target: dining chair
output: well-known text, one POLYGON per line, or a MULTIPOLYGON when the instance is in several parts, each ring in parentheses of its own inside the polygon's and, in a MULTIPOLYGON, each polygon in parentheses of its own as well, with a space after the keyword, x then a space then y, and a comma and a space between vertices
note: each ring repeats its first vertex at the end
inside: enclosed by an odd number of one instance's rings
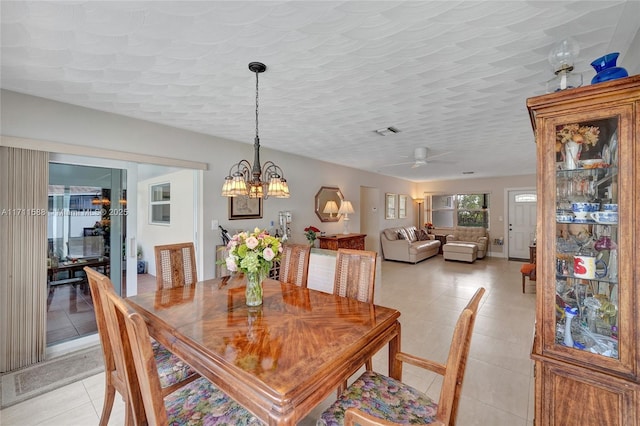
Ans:
POLYGON ((536 275, 536 264, 534 263, 524 263, 520 271, 522 275, 522 293, 525 293, 525 286, 526 280, 525 282, 526 277, 528 277, 530 281, 535 282, 537 278, 536 275))
MULTIPOLYGON (((105 369, 105 395, 100 422, 101 426, 107 425, 113 405, 116 391, 120 394, 125 402, 125 422, 127 426, 132 425, 133 421, 132 413, 129 401, 129 392, 127 388, 123 371, 124 367, 122 359, 115 352, 107 327, 107 315, 102 300, 101 293, 115 293, 111 279, 89 267, 85 267, 84 270, 88 279, 94 307, 98 332, 102 347, 105 369)), ((160 378, 163 395, 170 393, 187 383, 192 381, 199 376, 192 368, 157 342, 150 341, 160 378)))
POLYGON ((250 426, 263 424, 259 419, 234 401, 209 381, 201 377, 188 383, 168 395, 162 388, 156 360, 147 326, 142 316, 138 313, 113 291, 106 291, 107 281, 97 282, 101 289, 102 302, 105 307, 107 328, 114 343, 114 353, 123 361, 125 381, 131 399, 131 407, 136 424, 161 425, 182 425, 193 424, 250 426))
POLYGON ((306 244, 284 244, 280 264, 280 281, 294 284, 301 287, 306 288, 307 286, 309 263, 311 247, 306 244))
POLYGON ((427 369, 443 376, 439 399, 436 403, 423 393, 408 385, 401 382, 401 373, 397 380, 372 371, 365 371, 321 416, 317 423, 318 426, 354 425, 371 426, 406 424, 429 424, 441 426, 450 426, 455 425, 458 407, 474 324, 477 314, 479 303, 486 289, 481 287, 476 292, 458 318, 454 331, 446 363, 443 364, 401 352, 396 355, 395 362, 399 362, 400 372, 404 363, 427 369))
POLYGON ((194 245, 191 241, 186 243, 180 243, 155 246, 156 272, 157 290, 194 284, 198 281, 197 276, 194 245))
MULTIPOLYGON (((375 272, 376 266, 377 253, 372 251, 348 249, 338 249, 336 257, 336 263, 333 293, 336 295, 349 298, 368 303, 373 303, 374 299, 375 272)), ((364 364, 367 371, 372 370, 372 361, 369 357, 364 364)), ((347 386, 346 380, 337 390, 339 396, 347 386)))

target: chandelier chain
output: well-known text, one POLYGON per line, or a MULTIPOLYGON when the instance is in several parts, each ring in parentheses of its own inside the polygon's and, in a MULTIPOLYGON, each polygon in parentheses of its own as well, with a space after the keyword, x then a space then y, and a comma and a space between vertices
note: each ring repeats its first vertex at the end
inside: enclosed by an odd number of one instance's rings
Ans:
POLYGON ((260 73, 256 72, 256 108, 255 112, 256 118, 256 138, 258 138, 258 109, 259 103, 258 90, 258 78, 259 74, 260 73))

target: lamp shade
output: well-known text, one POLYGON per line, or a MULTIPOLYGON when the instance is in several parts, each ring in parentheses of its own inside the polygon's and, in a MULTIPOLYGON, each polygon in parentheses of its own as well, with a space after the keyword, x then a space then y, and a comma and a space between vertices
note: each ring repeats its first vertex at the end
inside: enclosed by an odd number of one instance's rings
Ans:
POLYGON ((338 212, 338 207, 336 202, 332 200, 326 203, 324 209, 323 208, 323 213, 329 213, 331 218, 333 214, 339 213, 338 212))
POLYGON ((354 213, 354 210, 350 201, 344 200, 343 200, 340 207, 338 211, 338 213, 347 215, 350 214, 354 213))

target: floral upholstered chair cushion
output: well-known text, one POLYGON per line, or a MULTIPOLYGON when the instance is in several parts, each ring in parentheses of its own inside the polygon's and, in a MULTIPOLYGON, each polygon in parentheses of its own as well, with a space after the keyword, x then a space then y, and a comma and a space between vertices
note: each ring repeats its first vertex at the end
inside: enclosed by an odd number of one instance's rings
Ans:
POLYGON ((204 425, 235 426, 264 425, 261 421, 205 379, 199 378, 169 395, 165 399, 165 407, 169 425, 204 425))
POLYGON ((428 424, 433 422, 437 411, 437 404, 425 395, 412 387, 386 376, 370 371, 366 371, 325 411, 317 422, 317 426, 334 426, 343 425, 345 412, 348 408, 357 408, 366 413, 376 417, 400 424, 428 424))
POLYGON ((158 371, 160 383, 162 388, 165 388, 178 383, 197 373, 187 364, 156 341, 152 340, 152 347, 158 371))

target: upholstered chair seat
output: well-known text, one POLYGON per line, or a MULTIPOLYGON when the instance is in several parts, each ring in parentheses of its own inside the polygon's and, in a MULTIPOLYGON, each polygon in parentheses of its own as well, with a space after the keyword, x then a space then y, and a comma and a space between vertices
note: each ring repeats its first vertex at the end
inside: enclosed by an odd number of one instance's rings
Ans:
POLYGON ((199 378, 164 398, 164 403, 168 421, 168 425, 224 425, 243 426, 264 425, 261 421, 234 401, 204 378, 199 378))
POLYGON ((437 412, 437 404, 425 395, 412 387, 389 377, 370 371, 366 371, 350 386, 345 393, 324 412, 317 425, 322 426, 342 426, 344 422, 344 416, 347 409, 354 408, 378 418, 399 424, 427 424, 432 423, 437 412))

